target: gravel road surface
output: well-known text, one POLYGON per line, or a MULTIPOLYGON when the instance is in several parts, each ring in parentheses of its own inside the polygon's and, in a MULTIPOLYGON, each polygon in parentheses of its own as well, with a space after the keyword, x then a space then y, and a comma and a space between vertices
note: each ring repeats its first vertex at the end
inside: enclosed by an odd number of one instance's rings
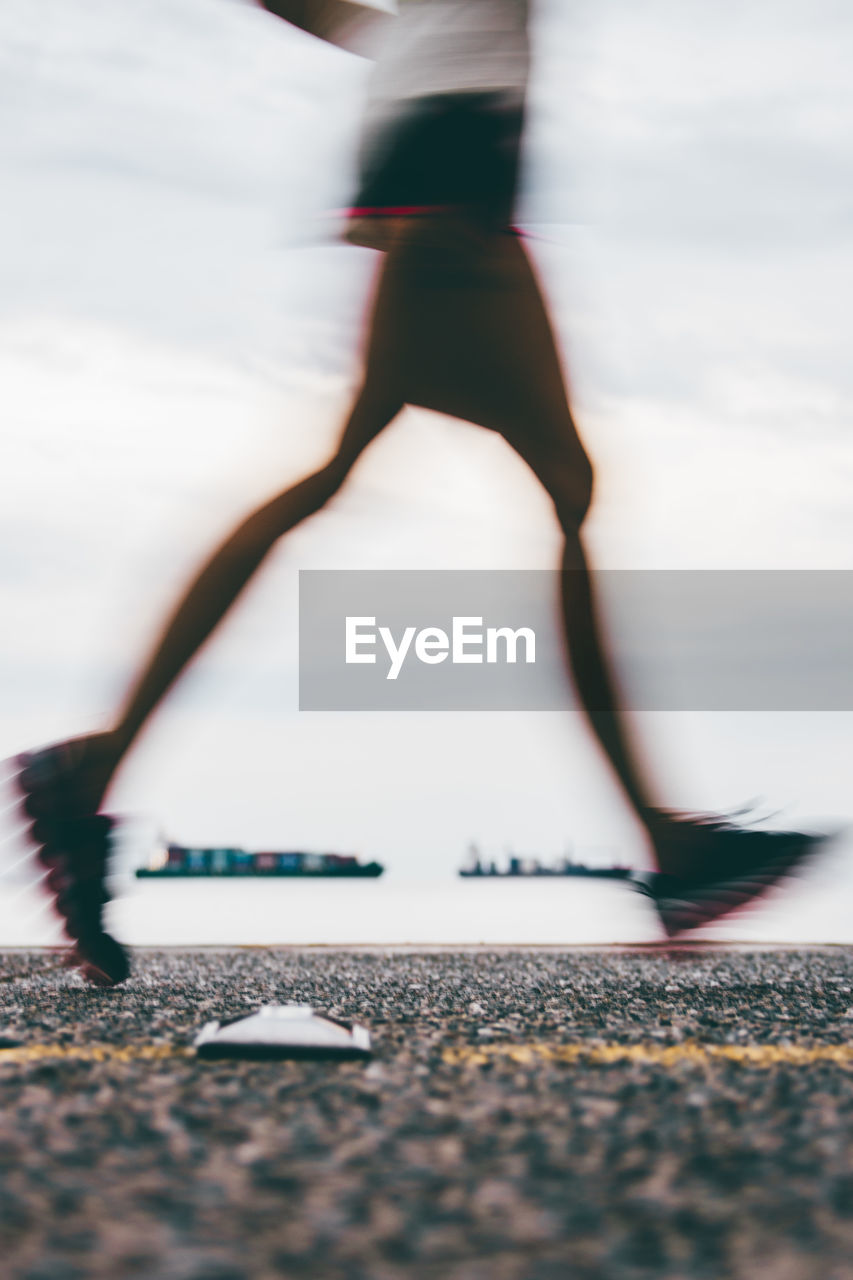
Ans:
POLYGON ((0 1275, 11 1280, 239 1280, 243 1277, 346 1280, 622 1280, 742 1277, 752 1280, 853 1280, 853 949, 737 950, 696 947, 679 949, 348 951, 267 949, 137 952, 135 979, 113 993, 88 989, 49 952, 0 952, 0 1088, 0 1275), (295 1000, 369 1025, 376 1049, 369 1064, 201 1062, 189 1047, 204 1021, 295 1000))

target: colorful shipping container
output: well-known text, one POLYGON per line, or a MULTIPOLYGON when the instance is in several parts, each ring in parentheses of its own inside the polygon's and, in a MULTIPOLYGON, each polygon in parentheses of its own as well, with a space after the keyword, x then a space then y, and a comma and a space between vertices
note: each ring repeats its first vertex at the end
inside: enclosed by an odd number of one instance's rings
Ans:
POLYGON ((320 854, 301 851, 265 851, 251 852, 236 848, 210 848, 188 847, 170 843, 159 847, 152 855, 147 864, 137 870, 136 875, 141 878, 264 876, 296 877, 305 876, 334 877, 378 877, 385 870, 377 861, 361 864, 356 856, 331 853, 320 854))

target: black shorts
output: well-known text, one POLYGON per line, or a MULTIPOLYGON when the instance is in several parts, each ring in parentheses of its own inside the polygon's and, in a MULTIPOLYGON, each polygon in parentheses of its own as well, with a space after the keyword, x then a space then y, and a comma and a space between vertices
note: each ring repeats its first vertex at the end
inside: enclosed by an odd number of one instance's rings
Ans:
POLYGON ((462 210, 501 226, 511 223, 518 173, 520 144, 523 122, 523 102, 520 95, 500 92, 467 92, 431 95, 402 103, 395 119, 364 138, 360 155, 360 185, 350 213, 355 217, 393 215, 450 210, 462 210))

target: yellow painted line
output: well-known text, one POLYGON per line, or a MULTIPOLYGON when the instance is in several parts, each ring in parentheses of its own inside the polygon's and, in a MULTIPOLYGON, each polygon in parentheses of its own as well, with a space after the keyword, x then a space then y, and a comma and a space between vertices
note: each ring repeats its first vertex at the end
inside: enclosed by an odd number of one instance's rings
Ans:
POLYGON ((54 1060, 72 1060, 92 1062, 128 1062, 144 1060, 155 1061, 169 1058, 194 1056, 194 1050, 188 1047, 165 1045, 137 1044, 125 1045, 96 1044, 80 1045, 44 1044, 14 1047, 0 1050, 0 1065, 36 1063, 54 1060))
MULTIPOLYGON (((690 1041, 666 1045, 583 1041, 563 1044, 540 1042, 448 1046, 442 1052, 442 1059, 447 1065, 477 1067, 503 1061, 525 1066, 547 1063, 604 1065, 626 1063, 671 1067, 684 1063, 703 1065, 721 1062, 764 1068, 781 1065, 804 1066, 827 1062, 843 1067, 853 1067, 853 1043, 811 1046, 775 1043, 735 1045, 690 1041)), ((0 1049, 0 1066, 44 1063, 52 1061, 116 1062, 155 1061, 195 1057, 194 1048, 187 1046, 140 1044, 121 1045, 101 1044, 42 1044, 0 1049)))
POLYGON ((687 1041, 677 1044, 663 1045, 580 1042, 565 1044, 537 1042, 523 1044, 501 1043, 447 1047, 442 1054, 443 1061, 451 1065, 478 1066, 505 1061, 527 1066, 543 1062, 601 1064, 635 1063, 671 1067, 682 1063, 705 1064, 722 1061, 763 1068, 780 1065, 803 1066, 824 1062, 846 1067, 853 1067, 853 1044, 808 1046, 773 1044, 722 1045, 695 1041, 687 1041))

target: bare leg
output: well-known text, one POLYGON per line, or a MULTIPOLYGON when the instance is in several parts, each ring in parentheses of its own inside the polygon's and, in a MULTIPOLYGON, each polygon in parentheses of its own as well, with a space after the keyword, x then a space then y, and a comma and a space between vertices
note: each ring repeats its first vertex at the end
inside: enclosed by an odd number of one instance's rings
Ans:
POLYGON ((235 601, 276 541, 292 528, 321 509, 339 489, 362 451, 396 415, 402 404, 367 381, 353 407, 336 454, 325 466, 270 501, 247 517, 209 559, 186 592, 164 630, 163 636, 128 696, 113 731, 80 740, 81 759, 75 782, 82 808, 95 813, 115 771, 153 710, 235 601))
POLYGON ((591 500, 592 470, 573 422, 557 350, 539 287, 524 250, 514 237, 464 230, 449 233, 446 248, 435 242, 440 231, 427 229, 421 246, 416 231, 386 271, 386 291, 394 298, 397 323, 386 332, 392 366, 403 370, 403 382, 412 401, 498 431, 528 464, 551 497, 565 536, 562 583, 562 603, 570 666, 588 719, 634 810, 649 831, 661 821, 627 733, 596 615, 593 590, 580 533, 591 500))
POLYGON ((566 537, 562 568, 562 598, 563 620, 570 664, 581 702, 596 735, 640 820, 653 833, 661 822, 659 812, 652 804, 648 782, 641 775, 634 748, 630 745, 624 719, 616 695, 597 616, 591 579, 580 532, 563 527, 566 537))
POLYGON ((529 430, 521 434, 511 430, 501 432, 524 459, 552 498, 565 538, 562 564, 561 593, 562 613, 570 666, 584 712, 632 807, 648 830, 655 831, 661 820, 652 803, 649 786, 641 772, 636 751, 631 746, 613 680, 596 611, 592 582, 581 536, 581 526, 589 506, 592 492, 592 469, 576 433, 566 404, 541 431, 529 430))

